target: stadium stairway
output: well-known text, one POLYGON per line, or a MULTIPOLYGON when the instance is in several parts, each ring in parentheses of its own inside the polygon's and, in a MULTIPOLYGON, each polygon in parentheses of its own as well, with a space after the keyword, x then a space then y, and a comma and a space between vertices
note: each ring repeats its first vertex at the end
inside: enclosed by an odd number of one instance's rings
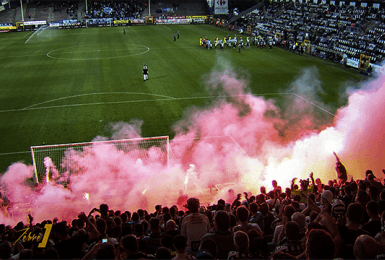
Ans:
POLYGON ((262 0, 260 0, 257 4, 244 11, 240 13, 236 16, 232 17, 229 22, 230 23, 234 22, 235 21, 245 15, 259 8, 262 8, 264 6, 265 2, 262 0))

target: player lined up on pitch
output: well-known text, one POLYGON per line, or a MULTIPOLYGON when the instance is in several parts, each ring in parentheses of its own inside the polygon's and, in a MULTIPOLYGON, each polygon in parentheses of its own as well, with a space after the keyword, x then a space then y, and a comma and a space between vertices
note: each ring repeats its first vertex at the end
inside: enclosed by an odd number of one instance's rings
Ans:
POLYGON ((143 65, 143 70, 142 70, 144 81, 148 80, 148 66, 147 65, 143 65))
MULTIPOLYGON (((227 35, 227 36, 223 38, 223 40, 216 37, 214 41, 214 47, 216 50, 218 46, 221 49, 227 48, 228 49, 232 49, 230 48, 236 49, 240 52, 241 48, 245 46, 248 50, 249 49, 251 45, 256 47, 263 48, 267 45, 268 45, 270 50, 276 43, 276 41, 272 38, 267 36, 265 40, 262 36, 247 36, 245 42, 243 38, 241 35, 238 39, 236 34, 233 38, 231 36, 227 35)), ((212 41, 204 36, 205 37, 200 37, 199 42, 200 46, 202 46, 208 49, 213 48, 213 44, 212 41)))

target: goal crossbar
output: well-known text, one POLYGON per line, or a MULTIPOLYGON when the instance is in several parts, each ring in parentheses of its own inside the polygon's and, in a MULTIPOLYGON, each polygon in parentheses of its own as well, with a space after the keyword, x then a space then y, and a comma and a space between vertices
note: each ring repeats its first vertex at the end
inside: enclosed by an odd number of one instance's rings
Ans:
POLYGON ((47 182, 49 179, 49 175, 54 173, 51 171, 57 171, 60 175, 67 169, 62 165, 65 157, 71 156, 70 150, 84 152, 83 148, 92 147, 96 147, 114 145, 117 150, 123 150, 128 153, 131 152, 130 156, 138 156, 132 159, 139 159, 141 155, 133 152, 131 151, 140 150, 147 152, 150 148, 155 147, 161 148, 165 156, 164 160, 168 164, 170 157, 170 151, 169 136, 161 136, 157 137, 138 138, 102 141, 64 144, 48 145, 32 146, 30 147, 34 171, 34 180, 37 184, 41 180, 41 176, 45 176, 47 182))

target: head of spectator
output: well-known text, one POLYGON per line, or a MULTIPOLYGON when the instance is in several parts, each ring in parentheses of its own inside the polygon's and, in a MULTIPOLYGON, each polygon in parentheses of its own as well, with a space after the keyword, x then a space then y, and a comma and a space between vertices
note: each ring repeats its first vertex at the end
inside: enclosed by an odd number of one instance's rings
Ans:
POLYGON ((106 244, 101 244, 99 248, 97 250, 95 254, 95 257, 97 260, 102 259, 116 259, 115 250, 114 246, 113 245, 109 243, 104 243, 106 244))
POLYGON ((199 199, 195 198, 189 198, 187 201, 187 207, 191 214, 192 213, 198 213, 200 206, 200 204, 199 199))
POLYGON ((300 212, 295 212, 292 216, 291 220, 298 224, 300 229, 304 231, 306 227, 306 219, 305 215, 300 212))
POLYGON ((346 213, 346 210, 345 203, 338 199, 336 199, 333 203, 331 210, 331 215, 336 219, 343 219, 346 213))
POLYGON ((128 222, 128 217, 127 213, 123 213, 123 215, 122 213, 120 217, 122 221, 122 225, 128 222))
POLYGON ((260 205, 259 209, 263 216, 266 216, 269 212, 269 204, 266 202, 265 202, 261 204, 260 205))
POLYGON ((139 219, 142 220, 144 219, 144 216, 145 214, 143 209, 138 209, 137 212, 139 216, 139 219))
POLYGON ((329 233, 324 230, 318 229, 314 229, 309 232, 307 236, 306 251, 306 258, 309 259, 333 259, 334 253, 334 249, 335 247, 333 239, 329 233))
POLYGON ((300 203, 301 197, 300 195, 296 195, 293 197, 293 201, 295 201, 299 203, 300 203))
POLYGON ((161 231, 160 219, 157 217, 153 217, 150 219, 149 226, 150 224, 150 229, 151 233, 160 233, 161 231))
POLYGON ((368 193, 370 200, 377 200, 378 198, 378 191, 377 187, 373 186, 370 186, 368 192, 368 193))
POLYGON ((172 217, 170 213, 168 212, 164 214, 163 217, 163 223, 165 223, 169 220, 173 218, 172 217))
POLYGON ((247 222, 249 215, 249 211, 245 206, 241 206, 237 208, 236 212, 238 220, 242 223, 243 223, 247 222))
POLYGON ((136 236, 131 234, 132 235, 127 235, 122 238, 121 240, 121 244, 123 248, 123 249, 128 256, 135 254, 136 254, 139 252, 139 248, 138 241, 136 236))
POLYGON ((379 219, 379 209, 378 202, 374 201, 369 201, 366 205, 366 210, 369 216, 372 220, 377 219, 379 219))
POLYGON ((128 235, 133 233, 131 224, 127 223, 123 224, 122 228, 122 232, 121 236, 123 236, 128 235))
POLYGON ((176 230, 176 222, 173 220, 171 219, 167 221, 165 227, 165 231, 172 231, 176 230))
POLYGON ((278 251, 276 252, 271 255, 270 260, 283 259, 289 259, 296 260, 298 259, 294 256, 290 254, 283 251, 278 251))
POLYGON ((103 236, 105 236, 107 231, 107 224, 105 219, 103 218, 98 218, 100 219, 96 220, 96 227, 99 233, 103 236))
POLYGON ((291 204, 292 207, 293 205, 293 209, 294 208, 296 212, 300 211, 300 206, 299 202, 296 201, 292 201, 291 204))
POLYGON ((244 232, 242 231, 238 231, 234 233, 234 235, 233 239, 234 243, 238 250, 241 249, 248 249, 249 247, 249 238, 247 234, 244 232))
POLYGON ((301 188, 302 191, 306 191, 308 189, 309 185, 309 180, 307 179, 302 179, 304 180, 300 180, 300 184, 301 188))
POLYGON ((261 185, 260 190, 261 194, 266 194, 266 187, 262 186, 261 185))
POLYGON ((365 259, 374 259, 378 253, 379 247, 375 239, 368 235, 360 235, 356 240, 354 244, 354 255, 358 260, 365 259))
POLYGON ((178 254, 184 254, 187 247, 187 238, 181 235, 176 235, 173 239, 173 244, 175 249, 178 254))
POLYGON ((273 189, 276 189, 278 185, 276 180, 272 180, 272 183, 273 189))
POLYGON ((290 205, 286 205, 284 208, 284 216, 285 216, 290 220, 292 216, 295 212, 295 211, 294 207, 290 205))
POLYGON ((291 189, 290 188, 286 188, 285 191, 286 197, 289 198, 291 197, 291 189))
POLYGON ((198 252, 198 254, 202 252, 207 252, 211 257, 212 255, 214 259, 216 257, 218 252, 217 245, 215 241, 215 240, 209 238, 204 240, 203 240, 200 245, 198 252))
POLYGON ((164 247, 159 247, 156 252, 155 257, 155 259, 172 259, 170 250, 164 247))
POLYGON ((326 191, 323 191, 321 198, 321 204, 325 206, 331 206, 332 204, 333 197, 333 193, 329 190, 324 190, 326 191))
POLYGON ((54 247, 46 247, 45 251, 44 252, 44 259, 59 259, 59 255, 57 251, 54 247))
POLYGON ((288 241, 300 240, 300 229, 299 225, 296 222, 292 221, 288 221, 285 227, 285 234, 288 241))
POLYGON ((136 223, 134 226, 133 234, 138 238, 143 237, 141 236, 145 235, 144 228, 142 223, 136 223))
POLYGON ((217 211, 215 215, 214 220, 215 226, 218 231, 220 231, 224 232, 229 230, 230 224, 230 218, 227 212, 223 211, 217 211))
POLYGON ((167 249, 171 249, 173 245, 173 237, 169 234, 162 234, 161 241, 160 239, 161 246, 167 248, 167 249))
POLYGON ((107 204, 102 204, 99 206, 99 210, 102 218, 103 218, 107 217, 109 212, 109 208, 107 204))
POLYGON ((367 194, 365 190, 359 190, 357 193, 356 199, 357 200, 355 201, 363 206, 365 206, 367 201, 368 201, 368 192, 367 194))
POLYGON ((137 212, 134 212, 132 215, 132 222, 137 223, 139 220, 139 216, 137 212))
POLYGON ((237 219, 235 215, 233 214, 229 214, 230 221, 230 225, 229 229, 232 230, 233 230, 233 229, 237 224, 237 219))
POLYGON ((257 194, 256 201, 258 204, 261 204, 265 202, 265 195, 263 194, 259 194, 258 196, 257 194))
POLYGON ((33 253, 31 249, 24 249, 20 251, 19 255, 19 259, 32 259, 33 257, 33 253))
POLYGON ((249 206, 250 212, 252 215, 253 216, 257 215, 259 210, 258 204, 253 202, 253 204, 252 202, 249 206))
POLYGON ((360 204, 356 203, 352 203, 350 204, 349 204, 346 215, 348 228, 350 224, 351 225, 357 226, 363 218, 365 209, 360 204))
POLYGON ((0 244, 0 259, 10 259, 12 255, 12 244, 10 242, 6 241, 0 244))

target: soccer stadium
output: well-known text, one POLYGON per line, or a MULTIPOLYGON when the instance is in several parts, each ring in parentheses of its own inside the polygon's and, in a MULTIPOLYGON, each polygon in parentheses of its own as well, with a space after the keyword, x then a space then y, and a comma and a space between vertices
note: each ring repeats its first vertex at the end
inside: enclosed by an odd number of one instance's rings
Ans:
POLYGON ((385 170, 384 107, 385 4, 380 1, 286 0, 187 0, 23 1, 1 0, 0 11, 0 123, 2 138, 0 149, 0 259, 279 259, 366 259, 383 258, 385 254, 385 170))

